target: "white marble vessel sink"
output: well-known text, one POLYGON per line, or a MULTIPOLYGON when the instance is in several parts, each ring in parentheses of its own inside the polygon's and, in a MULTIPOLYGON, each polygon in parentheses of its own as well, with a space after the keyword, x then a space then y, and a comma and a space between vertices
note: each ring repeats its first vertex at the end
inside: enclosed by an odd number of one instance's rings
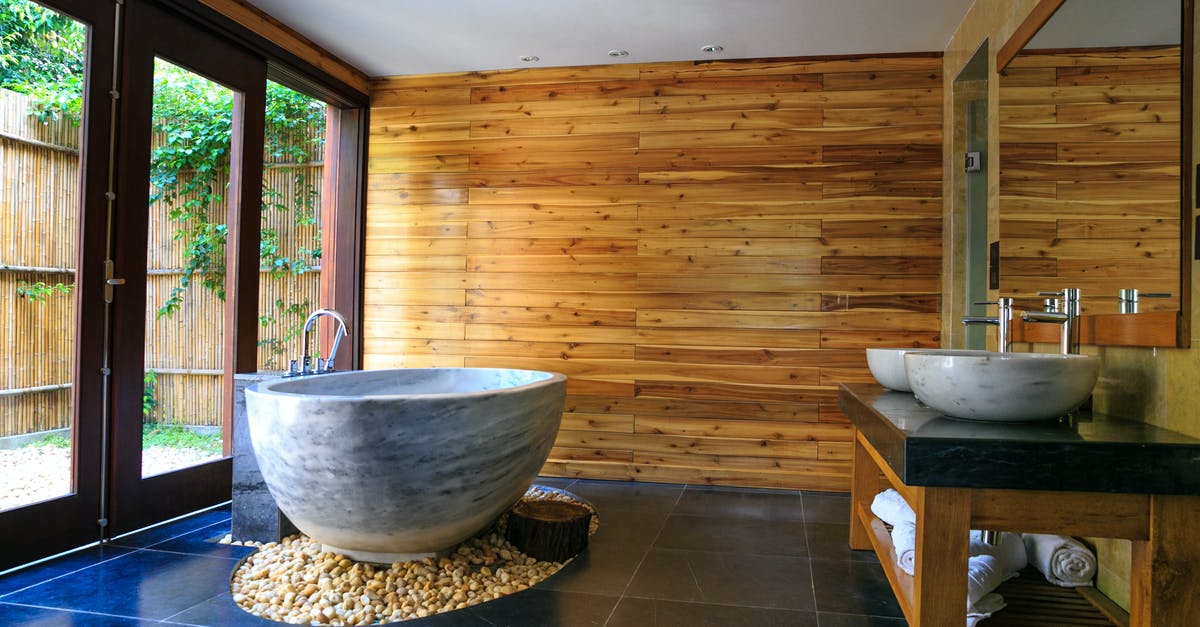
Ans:
POLYGON ((1089 395, 1097 382, 1100 360, 1094 356, 1032 353, 1006 353, 970 351, 959 354, 908 353, 904 357, 909 382, 917 399, 926 405, 951 417, 985 421, 1032 421, 1059 417, 1078 407, 1089 395))
POLYGON ((894 391, 911 393, 912 389, 909 383, 905 367, 904 355, 910 353, 941 354, 958 354, 985 353, 980 350, 929 348, 867 348, 866 353, 868 367, 871 373, 878 383, 884 387, 894 391))

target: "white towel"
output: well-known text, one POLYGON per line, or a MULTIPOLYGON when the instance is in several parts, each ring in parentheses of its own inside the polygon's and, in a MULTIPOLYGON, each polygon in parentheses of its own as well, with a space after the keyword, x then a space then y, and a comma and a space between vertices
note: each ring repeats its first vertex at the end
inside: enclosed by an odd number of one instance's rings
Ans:
POLYGON ((1002 567, 998 559, 989 555, 969 557, 968 562, 968 608, 976 607, 979 602, 987 595, 991 593, 1003 582, 1013 577, 1015 573, 1006 572, 1002 567))
POLYGON ((989 593, 978 600, 974 606, 969 606, 968 610, 966 623, 967 627, 973 627, 981 620, 991 617, 993 613, 1002 609, 1006 606, 1003 598, 1000 594, 994 593, 989 593))
POLYGON ((916 530, 915 523, 903 521, 893 525, 891 536, 892 542, 896 557, 897 563, 904 572, 910 575, 914 575, 915 567, 915 552, 916 530))
POLYGON ((1096 572, 1096 559, 1093 553, 1085 546, 1072 538, 1063 536, 1044 534, 1022 534, 1022 538, 1027 551, 1028 559, 1050 582, 1063 587, 1091 586, 1096 572))
POLYGON ((1012 532, 999 532, 998 543, 994 546, 986 544, 982 541, 982 532, 978 530, 971 530, 969 538, 969 556, 990 555, 997 558, 1003 570, 1008 573, 1015 573, 1026 567, 1028 563, 1026 548, 1022 540, 1021 534, 1012 532))
POLYGON ((888 489, 876 495, 871 505, 871 511, 884 522, 893 526, 903 522, 916 523, 915 513, 901 495, 895 489, 888 489))

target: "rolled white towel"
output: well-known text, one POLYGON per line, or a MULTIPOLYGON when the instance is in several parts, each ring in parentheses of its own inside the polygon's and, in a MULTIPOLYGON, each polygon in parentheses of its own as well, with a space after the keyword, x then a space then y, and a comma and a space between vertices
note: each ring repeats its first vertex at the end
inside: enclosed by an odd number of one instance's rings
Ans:
POLYGON ((981 555, 968 558, 968 608, 975 607, 987 595, 991 593, 1003 582, 1013 577, 1015 573, 1006 572, 1002 567, 998 559, 989 555, 981 555))
POLYGON ((1028 563, 1027 552, 1021 534, 1013 532, 1000 532, 997 544, 993 546, 986 544, 982 541, 982 532, 978 530, 971 530, 969 538, 969 555, 990 555, 997 558, 1005 572, 1014 573, 1026 567, 1028 563))
POLYGON ((967 619, 966 623, 967 627, 973 627, 981 620, 991 617, 993 613, 1004 608, 1006 604, 1002 596, 996 593, 990 593, 985 595, 977 601, 975 605, 969 606, 967 614, 967 619))
POLYGON ((1046 534, 1021 534, 1029 560, 1051 583, 1064 587, 1091 586, 1096 572, 1096 559, 1092 551, 1079 542, 1070 537, 1046 534))
POLYGON ((894 526, 902 522, 915 523, 916 519, 915 513, 901 495, 895 489, 889 489, 879 493, 875 496, 871 505, 871 511, 884 522, 894 526))
POLYGON ((915 569, 915 552, 916 530, 915 523, 903 521, 893 525, 891 536, 893 546, 898 564, 902 571, 910 575, 914 575, 915 569))

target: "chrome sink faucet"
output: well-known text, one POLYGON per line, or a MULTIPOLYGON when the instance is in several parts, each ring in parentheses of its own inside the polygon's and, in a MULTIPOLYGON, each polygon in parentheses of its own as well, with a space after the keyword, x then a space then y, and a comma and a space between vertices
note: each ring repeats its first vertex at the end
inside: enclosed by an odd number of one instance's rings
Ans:
POLYGON ((1058 292, 1039 292, 1038 296, 1053 296, 1057 299, 1046 301, 1046 311, 1027 311, 1022 316, 1022 321, 1036 323, 1050 323, 1062 325, 1060 336, 1060 348, 1062 354, 1079 354, 1078 325, 1080 290, 1076 288, 1066 288, 1058 292))
POLYGON ((1013 299, 1008 297, 1000 297, 997 301, 977 302, 976 305, 990 305, 994 304, 998 306, 997 316, 963 316, 962 325, 975 325, 980 324, 997 326, 998 352, 1009 352, 1010 343, 1012 315, 1013 309, 1013 299))
POLYGON ((348 335, 347 323, 341 314, 332 309, 322 308, 314 311, 305 321, 302 332, 302 353, 298 364, 298 360, 291 360, 289 370, 284 376, 298 376, 334 372, 334 361, 342 339, 348 335), (318 356, 314 360, 310 354, 309 335, 312 326, 322 317, 332 317, 338 325, 334 338, 333 344, 327 359, 322 359, 318 356))

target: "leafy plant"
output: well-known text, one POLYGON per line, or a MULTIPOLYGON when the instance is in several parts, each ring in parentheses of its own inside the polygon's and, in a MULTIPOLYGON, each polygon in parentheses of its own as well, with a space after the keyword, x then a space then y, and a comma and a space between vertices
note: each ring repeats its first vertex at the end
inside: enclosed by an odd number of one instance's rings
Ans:
POLYGON ((0 87, 33 96, 37 105, 36 114, 40 122, 64 117, 76 123, 80 120, 86 29, 83 24, 28 0, 0 0, 0 87))
MULTIPOLYGON (((182 273, 177 284, 156 308, 158 319, 178 313, 193 285, 224 299, 225 291, 227 226, 223 211, 229 176, 234 93, 228 88, 167 62, 156 60, 152 128, 162 140, 152 153, 150 203, 166 209, 166 216, 173 224, 173 238, 182 245, 182 273)), ((63 116, 79 123, 87 31, 82 24, 28 0, 0 0, 0 86, 32 96, 40 119, 63 116)), ((279 163, 298 165, 318 163, 323 154, 326 104, 274 82, 266 84, 265 138, 264 155, 269 165, 279 163)), ((297 276, 316 269, 322 255, 319 230, 309 241, 297 241, 270 228, 261 229, 260 266, 273 277, 297 276)), ((290 213, 289 223, 299 228, 316 226, 318 190, 299 167, 284 190, 272 188, 264 181, 262 193, 264 215, 273 212, 290 213)), ((50 292, 32 286, 29 295, 34 301, 50 292)), ((284 303, 283 311, 309 305, 305 303, 284 303)), ((294 337, 298 329, 286 328, 283 338, 294 337)), ((286 340, 267 338, 268 343, 286 340)))
POLYGON ((261 366, 265 369, 271 369, 277 366, 276 359, 282 358, 291 342, 301 334, 303 322, 311 308, 310 303, 307 299, 299 303, 287 303, 281 299, 275 299, 271 313, 263 314, 259 316, 260 327, 264 330, 268 329, 280 321, 285 321, 283 327, 285 331, 283 336, 278 338, 263 336, 258 341, 256 345, 268 347, 268 357, 261 366))
POLYGON ((156 396, 157 386, 158 385, 156 373, 152 370, 146 370, 144 374, 143 385, 143 411, 144 417, 149 418, 151 415, 159 406, 156 396))
POLYGON ((71 444, 70 439, 56 433, 47 435, 40 440, 26 444, 22 448, 42 447, 63 449, 70 448, 71 444))
POLYGON ((16 289, 17 297, 26 298, 33 302, 41 303, 46 301, 48 296, 56 293, 69 294, 74 284, 64 284, 60 282, 52 285, 40 281, 33 283, 18 281, 16 289))

